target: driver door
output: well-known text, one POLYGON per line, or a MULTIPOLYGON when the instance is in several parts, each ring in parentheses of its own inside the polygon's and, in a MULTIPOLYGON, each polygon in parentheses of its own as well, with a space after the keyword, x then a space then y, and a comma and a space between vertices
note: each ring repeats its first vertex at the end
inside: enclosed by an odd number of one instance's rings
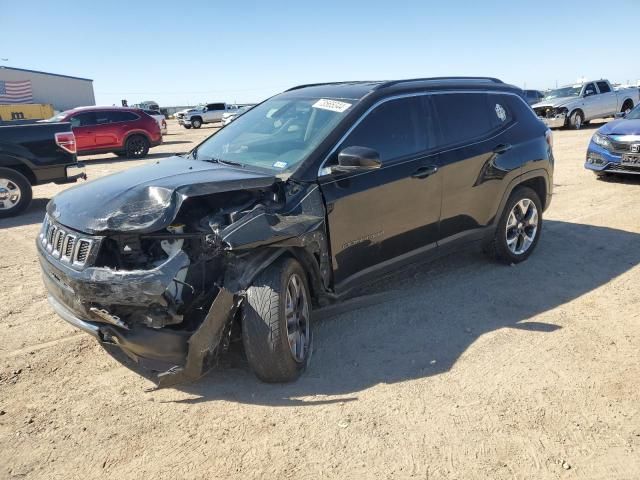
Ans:
POLYGON ((434 155, 430 154, 428 142, 430 126, 426 96, 416 96, 386 101, 369 113, 336 148, 325 167, 336 163, 338 152, 349 146, 369 147, 379 152, 382 165, 378 169, 345 173, 331 172, 324 167, 319 181, 326 203, 335 287, 337 292, 347 290, 359 279, 367 274, 382 270, 399 260, 407 259, 414 253, 426 252, 436 246, 441 206, 441 177, 438 173, 434 155))
POLYGON ((596 87, 594 83, 590 83, 584 86, 583 93, 583 101, 581 107, 585 115, 585 120, 589 120, 593 118, 597 118, 599 114, 599 102, 597 98, 598 97, 596 87))

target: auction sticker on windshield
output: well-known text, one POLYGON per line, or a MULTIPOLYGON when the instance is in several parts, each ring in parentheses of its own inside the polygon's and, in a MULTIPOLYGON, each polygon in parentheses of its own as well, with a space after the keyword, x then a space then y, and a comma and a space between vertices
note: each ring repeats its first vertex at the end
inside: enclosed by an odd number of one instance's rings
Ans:
POLYGON ((321 99, 311 106, 315 108, 327 110, 336 112, 341 113, 347 110, 352 104, 335 100, 325 99, 321 99))

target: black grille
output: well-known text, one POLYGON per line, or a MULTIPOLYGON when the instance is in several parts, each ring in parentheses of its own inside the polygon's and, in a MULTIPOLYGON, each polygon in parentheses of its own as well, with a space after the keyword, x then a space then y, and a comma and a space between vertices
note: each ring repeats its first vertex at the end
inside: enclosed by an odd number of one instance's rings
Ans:
MULTIPOLYGON (((627 153, 631 152, 633 144, 634 145, 639 145, 640 143, 640 142, 630 142, 632 143, 623 142, 611 141, 612 146, 615 152, 623 153, 627 153)), ((632 152, 635 153, 640 153, 640 152, 632 152)))
POLYGON ((75 238, 71 236, 67 236, 67 242, 65 247, 63 255, 68 258, 71 258, 75 244, 75 238))
POLYGON ((78 243, 78 249, 76 255, 75 261, 81 263, 85 263, 88 257, 89 252, 91 244, 89 241, 84 240, 80 239, 78 243))

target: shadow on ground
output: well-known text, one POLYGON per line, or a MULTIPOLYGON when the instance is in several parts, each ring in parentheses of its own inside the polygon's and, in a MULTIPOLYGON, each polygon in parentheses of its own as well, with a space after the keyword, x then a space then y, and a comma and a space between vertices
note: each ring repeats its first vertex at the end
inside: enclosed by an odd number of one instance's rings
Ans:
POLYGON ((37 198, 32 200, 31 204, 29 206, 24 212, 17 216, 3 219, 0 219, 0 229, 5 228, 10 228, 34 224, 37 223, 42 223, 45 213, 46 206, 49 201, 49 198, 37 198))
MULTIPOLYGON (((532 319, 538 315, 561 306, 611 281, 640 262, 640 249, 628 247, 640 244, 640 235, 614 229, 546 220, 538 249, 528 261, 516 266, 504 266, 489 262, 480 254, 470 252, 453 255, 429 264, 415 265, 371 285, 367 290, 368 294, 317 312, 315 326, 315 348, 310 367, 297 382, 283 385, 270 385, 259 382, 248 368, 240 347, 235 345, 221 361, 221 365, 198 382, 177 388, 194 396, 179 402, 194 403, 222 400, 277 406, 308 405, 331 402, 357 400, 358 392, 381 383, 389 384, 447 373, 465 350, 483 334, 501 329, 511 329, 552 336, 561 326, 532 319), (326 400, 325 396, 339 396, 326 400)), ((487 372, 498 366, 487 364, 487 372)))

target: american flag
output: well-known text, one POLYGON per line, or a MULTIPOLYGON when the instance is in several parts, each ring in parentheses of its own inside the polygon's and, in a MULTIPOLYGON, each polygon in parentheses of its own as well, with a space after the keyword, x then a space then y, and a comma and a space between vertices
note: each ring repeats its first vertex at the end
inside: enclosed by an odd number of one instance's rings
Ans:
POLYGON ((0 104, 23 103, 31 102, 33 98, 32 93, 31 80, 15 81, 8 81, 0 80, 0 104))

